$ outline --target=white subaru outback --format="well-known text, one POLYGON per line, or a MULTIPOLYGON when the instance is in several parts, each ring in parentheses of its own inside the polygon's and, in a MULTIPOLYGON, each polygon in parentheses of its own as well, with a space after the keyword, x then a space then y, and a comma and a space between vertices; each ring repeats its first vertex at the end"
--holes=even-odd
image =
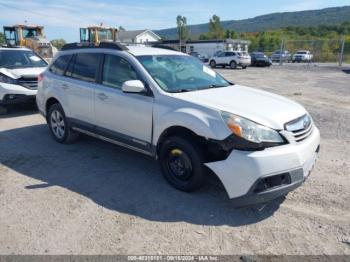
POLYGON ((231 83, 195 58, 185 54, 169 50, 136 46, 126 47, 116 43, 102 43, 98 46, 66 44, 39 79, 37 102, 40 112, 45 116, 54 139, 61 143, 67 143, 73 141, 79 133, 87 134, 159 159, 162 172, 171 185, 180 190, 193 191, 201 186, 205 172, 209 169, 215 173, 222 182, 229 196, 236 206, 241 206, 265 202, 286 194, 302 184, 310 173, 316 158, 320 142, 320 135, 309 114, 301 105, 277 95, 231 83))

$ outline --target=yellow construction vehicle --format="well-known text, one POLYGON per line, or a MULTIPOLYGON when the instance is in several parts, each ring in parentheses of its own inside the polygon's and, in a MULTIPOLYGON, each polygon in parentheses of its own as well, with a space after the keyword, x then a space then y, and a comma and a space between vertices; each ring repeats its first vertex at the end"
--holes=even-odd
POLYGON ((31 49, 42 57, 48 60, 52 58, 57 51, 57 50, 45 37, 44 32, 44 28, 45 27, 41 26, 19 25, 9 26, 3 26, 5 40, 7 45, 8 46, 22 46, 31 49))
POLYGON ((103 27, 102 25, 100 26, 92 26, 84 28, 80 28, 80 42, 87 42, 97 44, 101 42, 115 42, 117 38, 117 31, 119 31, 115 28, 107 27, 103 27))

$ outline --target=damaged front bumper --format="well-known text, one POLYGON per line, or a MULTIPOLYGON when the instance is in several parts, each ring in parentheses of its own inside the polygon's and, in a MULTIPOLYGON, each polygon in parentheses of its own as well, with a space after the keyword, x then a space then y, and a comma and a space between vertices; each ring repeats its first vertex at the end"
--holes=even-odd
POLYGON ((319 150, 320 140, 320 135, 319 130, 315 127, 312 134, 305 140, 301 143, 289 144, 268 148, 261 151, 249 151, 233 150, 225 160, 208 163, 204 164, 208 167, 217 175, 222 182, 229 196, 235 206, 243 206, 266 202, 285 195, 299 186, 303 183, 309 174, 316 160, 317 154, 319 150))

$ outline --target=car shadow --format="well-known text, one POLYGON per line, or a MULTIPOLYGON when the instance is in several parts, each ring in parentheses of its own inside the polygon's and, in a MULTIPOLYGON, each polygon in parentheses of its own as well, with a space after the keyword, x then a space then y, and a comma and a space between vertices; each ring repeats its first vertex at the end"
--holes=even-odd
POLYGON ((205 185, 199 190, 193 193, 184 193, 173 188, 163 178, 156 162, 148 157, 96 139, 84 136, 76 143, 68 145, 59 144, 53 140, 46 125, 42 124, 0 132, 0 163, 7 168, 40 181, 24 186, 28 190, 44 190, 49 187, 58 186, 79 194, 108 209, 153 221, 166 222, 177 222, 182 221, 195 224, 206 225, 220 225, 239 226, 257 223, 273 215, 285 198, 282 198, 265 205, 246 208, 235 209, 228 198, 220 181, 214 176, 208 175, 205 185))

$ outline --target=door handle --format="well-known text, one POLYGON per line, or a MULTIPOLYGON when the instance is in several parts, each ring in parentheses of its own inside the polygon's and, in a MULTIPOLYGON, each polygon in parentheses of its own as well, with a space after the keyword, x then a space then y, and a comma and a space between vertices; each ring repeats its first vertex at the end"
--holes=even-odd
POLYGON ((99 93, 98 96, 99 99, 103 101, 107 99, 109 97, 107 95, 103 93, 99 93))
POLYGON ((69 89, 69 86, 66 84, 62 84, 61 87, 65 90, 69 89))

